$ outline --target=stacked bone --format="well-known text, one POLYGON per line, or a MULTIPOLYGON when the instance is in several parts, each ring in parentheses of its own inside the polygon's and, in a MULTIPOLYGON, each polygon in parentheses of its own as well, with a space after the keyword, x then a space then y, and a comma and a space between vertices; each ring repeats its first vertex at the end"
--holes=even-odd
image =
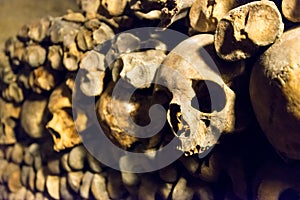
POLYGON ((1 104, 0 117, 1 122, 0 133, 1 142, 0 161, 0 199, 7 199, 162 199, 238 199, 255 198, 260 199, 299 198, 299 164, 288 165, 276 157, 251 115, 255 115, 268 140, 284 160, 300 160, 300 139, 297 133, 300 122, 299 95, 299 55, 299 6, 296 1, 282 0, 282 12, 278 10, 279 5, 267 0, 248 3, 244 1, 178 1, 130 1, 80 0, 81 13, 69 12, 61 17, 42 19, 36 23, 23 26, 16 36, 7 41, 4 52, 0 53, 1 104), (108 138, 121 148, 132 151, 145 151, 159 148, 170 140, 172 133, 182 142, 178 149, 191 156, 181 158, 169 166, 152 173, 138 174, 115 171, 97 161, 83 146, 77 131, 83 132, 99 122, 91 121, 82 107, 74 108, 76 113, 75 123, 72 114, 72 96, 75 92, 90 97, 96 97, 98 119, 108 138), (225 127, 215 127, 224 133, 219 141, 212 137, 207 125, 209 119, 219 117, 207 105, 206 101, 208 93, 202 77, 190 75, 192 67, 176 57, 177 50, 186 51, 183 47, 192 41, 197 42, 187 47, 192 51, 203 46, 210 55, 221 73, 226 104, 222 112, 226 113, 225 127), (124 127, 130 126, 125 115, 118 115, 118 119, 111 113, 112 91, 118 80, 139 89, 131 102, 114 101, 113 106, 125 111, 129 107, 135 121, 144 126, 150 122, 146 115, 154 97, 160 92, 167 94, 168 125, 160 134, 147 140, 128 135, 124 127), (114 34, 130 28, 149 26, 149 23, 165 28, 170 27, 182 32, 196 35, 183 42, 171 53, 165 51, 165 44, 156 37, 146 41, 133 34, 125 33, 120 34, 106 52, 104 42, 114 37, 114 34), (191 111, 184 110, 187 106, 181 99, 185 94, 180 81, 176 81, 174 91, 151 85, 147 82, 141 86, 140 80, 153 80, 155 75, 169 82, 172 78, 161 64, 181 72, 183 77, 191 79, 188 86, 198 94, 201 112, 192 113, 203 117, 199 121, 188 121, 191 111), (79 87, 74 87, 76 75, 79 69, 85 70, 84 79, 80 81, 79 87), (203 159, 198 158, 196 154, 216 145, 212 152, 203 159), (152 49, 137 51, 141 45, 155 44, 152 49), (187 139, 184 134, 187 121, 192 131, 187 139), (155 66, 142 75, 136 70, 155 66), (282 13, 285 17, 286 32, 283 31, 282 13), (249 109, 251 97, 254 113, 249 109), (257 59, 255 66, 250 79, 251 68, 257 59), (107 62, 112 64, 106 69, 107 62), (178 136, 177 131, 184 132, 178 136))

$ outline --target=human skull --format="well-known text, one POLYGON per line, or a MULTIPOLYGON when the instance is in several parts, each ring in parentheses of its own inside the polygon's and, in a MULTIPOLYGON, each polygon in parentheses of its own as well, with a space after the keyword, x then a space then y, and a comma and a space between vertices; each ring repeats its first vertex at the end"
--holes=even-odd
POLYGON ((51 134, 54 142, 54 150, 59 151, 68 148, 72 147, 81 142, 81 140, 76 130, 75 124, 72 116, 70 112, 72 108, 71 99, 71 92, 68 87, 64 84, 62 84, 53 91, 49 99, 48 108, 50 112, 51 112, 53 116, 51 120, 46 124, 46 127, 51 134))
POLYGON ((171 51, 166 58, 157 73, 155 94, 164 94, 165 98, 167 102, 160 102, 163 104, 169 102, 167 110, 167 120, 175 136, 180 140, 181 144, 178 148, 187 154, 199 153, 199 155, 203 155, 216 144, 221 133, 226 132, 232 132, 235 127, 235 115, 234 110, 235 98, 235 94, 224 82, 214 61, 205 48, 213 44, 213 35, 205 34, 200 34, 186 39, 171 51), (204 90, 207 86, 208 93, 204 90), (210 98, 207 102, 204 98, 210 98), (206 102, 210 103, 207 107, 206 102))
MULTIPOLYGON (((123 53, 115 63, 113 71, 117 72, 114 76, 120 78, 113 82, 113 81, 109 83, 107 88, 101 95, 97 105, 97 113, 99 121, 108 137, 116 144, 125 149, 130 148, 137 141, 141 142, 143 140, 138 138, 137 132, 140 132, 139 125, 146 126, 149 122, 148 116, 146 114, 151 106, 152 96, 152 89, 150 88, 158 68, 164 59, 165 55, 164 51, 151 49, 146 51, 123 53), (115 68, 119 68, 116 71, 115 68), (131 97, 131 92, 133 92, 131 97)), ((159 133, 158 136, 151 139, 147 142, 148 147, 153 145, 152 143, 158 143, 159 133)), ((147 130, 152 131, 152 129, 148 126, 147 130)), ((157 119, 162 116, 157 116, 156 119, 157 119)))

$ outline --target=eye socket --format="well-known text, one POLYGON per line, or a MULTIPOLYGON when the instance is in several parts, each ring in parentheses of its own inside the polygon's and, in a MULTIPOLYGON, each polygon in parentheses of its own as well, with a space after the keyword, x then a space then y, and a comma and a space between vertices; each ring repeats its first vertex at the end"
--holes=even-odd
POLYGON ((209 113, 215 111, 219 112, 225 107, 226 103, 226 96, 224 91, 220 86, 220 85, 212 81, 206 80, 192 80, 192 87, 196 95, 192 99, 191 106, 196 109, 202 112, 209 113), (212 104, 213 101, 213 106, 212 104))

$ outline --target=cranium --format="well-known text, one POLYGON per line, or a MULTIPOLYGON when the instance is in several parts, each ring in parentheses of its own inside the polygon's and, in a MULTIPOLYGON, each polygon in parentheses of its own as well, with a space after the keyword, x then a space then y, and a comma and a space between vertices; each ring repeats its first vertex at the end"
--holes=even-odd
MULTIPOLYGON (((160 50, 151 50, 136 52, 131 52, 122 54, 113 67, 113 72, 115 71, 116 82, 109 83, 107 89, 102 93, 97 105, 97 112, 100 123, 104 127, 106 133, 110 139, 123 148, 129 148, 139 139, 127 133, 129 131, 133 133, 138 132, 135 123, 144 125, 149 123, 149 119, 145 115, 151 105, 152 92, 149 92, 151 84, 152 83, 157 69, 165 57, 165 53, 160 50), (131 98, 127 99, 128 95, 128 91, 136 90, 137 88, 144 90, 133 93, 131 98), (134 123, 130 121, 131 117, 134 119, 134 123), (115 68, 119 68, 116 71, 115 68)), ((153 137, 149 143, 156 143, 157 137, 153 137)))
MULTIPOLYGON (((157 74, 156 81, 157 85, 155 91, 156 94, 166 94, 167 100, 161 104, 168 103, 167 114, 168 122, 174 134, 181 142, 179 149, 187 154, 200 153, 205 153, 203 155, 216 144, 221 133, 226 132, 232 132, 235 127, 235 117, 234 112, 235 98, 235 94, 225 83, 218 72, 218 69, 211 56, 205 49, 213 45, 213 36, 208 34, 201 34, 189 38, 185 40, 172 50, 165 59, 157 74), (208 102, 211 106, 204 105, 208 102), (209 90, 205 92, 205 87, 209 90), (206 99, 210 98, 206 103, 206 99)), ((230 77, 225 78, 230 79, 230 77)))
POLYGON ((54 142, 54 149, 57 151, 72 147, 81 142, 81 140, 76 130, 73 118, 71 114, 71 92, 68 87, 64 84, 62 84, 53 91, 51 95, 49 100, 48 107, 49 111, 51 112, 53 116, 51 120, 47 123, 46 127, 51 134, 54 142))

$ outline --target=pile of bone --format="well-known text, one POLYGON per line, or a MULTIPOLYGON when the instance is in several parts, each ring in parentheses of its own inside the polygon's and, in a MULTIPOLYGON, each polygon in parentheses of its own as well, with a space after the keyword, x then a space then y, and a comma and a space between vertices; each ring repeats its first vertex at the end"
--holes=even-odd
POLYGON ((298 199, 300 191, 299 175, 300 145, 300 56, 300 8, 297 0, 269 1, 232 0, 228 1, 194 0, 122 0, 118 1, 96 0, 79 0, 81 12, 68 11, 64 16, 44 18, 32 24, 24 25, 17 34, 6 42, 4 50, 0 52, 0 199, 290 199, 298 199), (177 149, 186 154, 170 165, 154 172, 138 174, 117 171, 102 164, 85 149, 78 132, 88 135, 95 124, 100 124, 105 134, 115 145, 132 152, 144 152, 161 149, 175 137, 179 141, 177 149), (139 125, 146 125, 150 123, 149 108, 156 103, 163 104, 167 114, 165 127, 156 135, 147 139, 128 134, 127 130, 134 128, 130 122, 128 115, 139 125), (148 38, 122 31, 147 26, 158 26, 164 29, 169 28, 190 36, 186 40, 178 42, 173 50, 168 52, 168 45, 153 34, 148 38), (74 94, 96 100, 96 121, 86 112, 86 108, 94 108, 95 104, 72 107, 74 94), (120 81, 124 87, 136 89, 129 102, 112 98, 114 88, 120 81), (220 73, 221 80, 215 70, 198 54, 206 54, 210 57, 220 73), (218 94, 217 106, 211 107, 210 93, 208 87, 218 94), (164 82, 165 86, 150 84, 158 79, 164 82), (203 158, 197 156, 209 149, 210 153, 203 158), (79 71, 83 73, 81 79, 75 79, 79 71), (192 105, 196 97, 199 107, 192 105), (220 138, 214 134, 216 130, 222 134, 220 138), (119 109, 118 116, 113 112, 114 108, 119 109), (171 70, 179 72, 177 77, 171 70), (198 71, 204 70, 208 76, 198 71))

